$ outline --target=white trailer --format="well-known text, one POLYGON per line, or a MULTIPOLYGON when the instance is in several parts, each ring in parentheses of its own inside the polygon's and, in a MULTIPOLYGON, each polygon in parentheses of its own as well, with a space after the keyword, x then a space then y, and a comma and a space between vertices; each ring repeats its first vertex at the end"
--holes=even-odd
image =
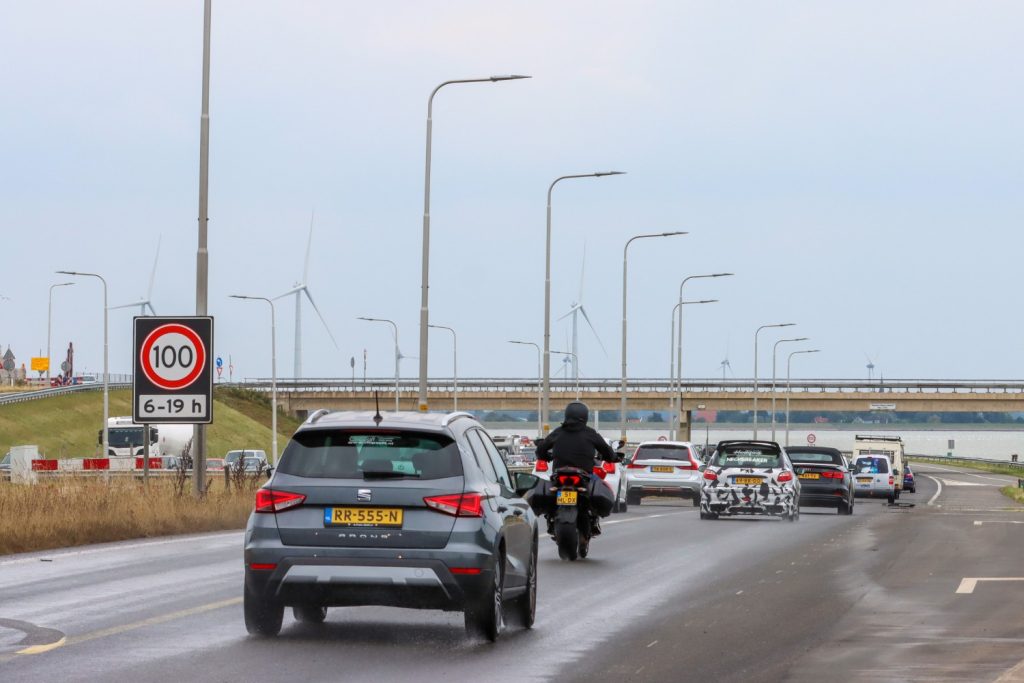
MULTIPOLYGON (((117 457, 144 456, 144 448, 143 425, 133 424, 131 416, 120 416, 108 418, 108 431, 109 449, 105 457, 117 457)), ((193 426, 186 424, 150 424, 150 442, 148 450, 148 457, 179 456, 187 445, 193 434, 193 426)), ((98 431, 98 443, 102 446, 103 429, 98 431)))

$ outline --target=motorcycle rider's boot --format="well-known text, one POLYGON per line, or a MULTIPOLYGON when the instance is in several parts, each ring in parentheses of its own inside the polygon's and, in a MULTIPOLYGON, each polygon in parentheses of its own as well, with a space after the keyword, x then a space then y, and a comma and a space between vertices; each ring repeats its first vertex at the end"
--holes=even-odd
POLYGON ((591 522, 591 537, 599 536, 601 534, 601 530, 600 521, 598 517, 594 516, 591 522))

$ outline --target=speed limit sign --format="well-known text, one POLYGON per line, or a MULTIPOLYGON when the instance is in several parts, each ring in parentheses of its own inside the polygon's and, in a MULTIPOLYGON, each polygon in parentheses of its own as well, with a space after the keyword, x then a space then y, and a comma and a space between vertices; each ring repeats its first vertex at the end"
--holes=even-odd
POLYGON ((209 317, 135 317, 134 322, 134 346, 133 421, 137 423, 212 423, 212 365, 213 319, 209 317))
POLYGON ((816 442, 816 435, 813 433, 809 433, 807 436, 807 441, 809 445, 814 445, 816 442))

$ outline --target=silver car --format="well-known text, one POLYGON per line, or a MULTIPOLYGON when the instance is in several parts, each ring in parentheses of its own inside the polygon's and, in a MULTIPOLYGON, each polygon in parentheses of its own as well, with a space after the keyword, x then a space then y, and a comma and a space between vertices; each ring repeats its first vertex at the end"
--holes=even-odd
POLYGON ((688 442, 658 441, 642 442, 626 464, 626 504, 639 505, 643 495, 676 496, 690 499, 695 505, 699 504, 702 479, 699 462, 693 445, 688 442))

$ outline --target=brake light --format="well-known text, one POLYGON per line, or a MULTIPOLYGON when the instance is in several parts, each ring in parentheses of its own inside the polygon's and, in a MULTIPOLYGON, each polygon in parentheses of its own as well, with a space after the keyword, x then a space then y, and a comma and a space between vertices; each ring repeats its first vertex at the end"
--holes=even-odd
POLYGON ((778 474, 776 478, 777 482, 783 482, 792 481, 793 477, 793 473, 790 471, 783 471, 778 474))
POLYGON ((275 513, 282 512, 300 505, 305 501, 306 495, 271 489, 262 488, 257 490, 255 498, 255 512, 260 513, 275 513))
POLYGON ((425 504, 430 508, 442 513, 458 517, 483 517, 482 505, 483 495, 479 493, 462 493, 428 497, 423 498, 425 504))
POLYGON ((593 471, 594 475, 598 477, 603 480, 604 480, 608 473, 601 467, 594 466, 593 471))
POLYGON ((894 485, 894 480, 893 476, 890 475, 889 477, 889 481, 888 482, 890 486, 894 485))
POLYGON ((535 464, 535 470, 538 472, 547 472, 549 469, 549 465, 548 461, 544 460, 537 460, 535 464))
POLYGON ((481 568, 461 567, 456 567, 449 570, 453 575, 479 575, 481 572, 481 568))
POLYGON ((639 464, 635 462, 632 462, 627 464, 627 469, 644 469, 648 466, 640 464, 639 464))
POLYGON ((603 470, 607 473, 613 473, 617 470, 614 462, 604 462, 602 466, 603 470))
POLYGON ((677 469, 684 470, 689 470, 694 468, 689 464, 685 464, 687 465, 676 465, 677 469))
POLYGON ((703 476, 705 480, 714 481, 718 480, 718 475, 716 472, 709 470, 705 470, 703 476))
POLYGON ((557 484, 564 486, 569 486, 578 487, 581 482, 580 476, 574 474, 572 475, 559 475, 557 479, 557 484))
POLYGON ((251 563, 249 566, 250 570, 263 571, 271 571, 277 568, 277 563, 251 563))
POLYGON ((823 471, 821 474, 822 477, 830 479, 843 479, 844 475, 841 471, 823 471))

